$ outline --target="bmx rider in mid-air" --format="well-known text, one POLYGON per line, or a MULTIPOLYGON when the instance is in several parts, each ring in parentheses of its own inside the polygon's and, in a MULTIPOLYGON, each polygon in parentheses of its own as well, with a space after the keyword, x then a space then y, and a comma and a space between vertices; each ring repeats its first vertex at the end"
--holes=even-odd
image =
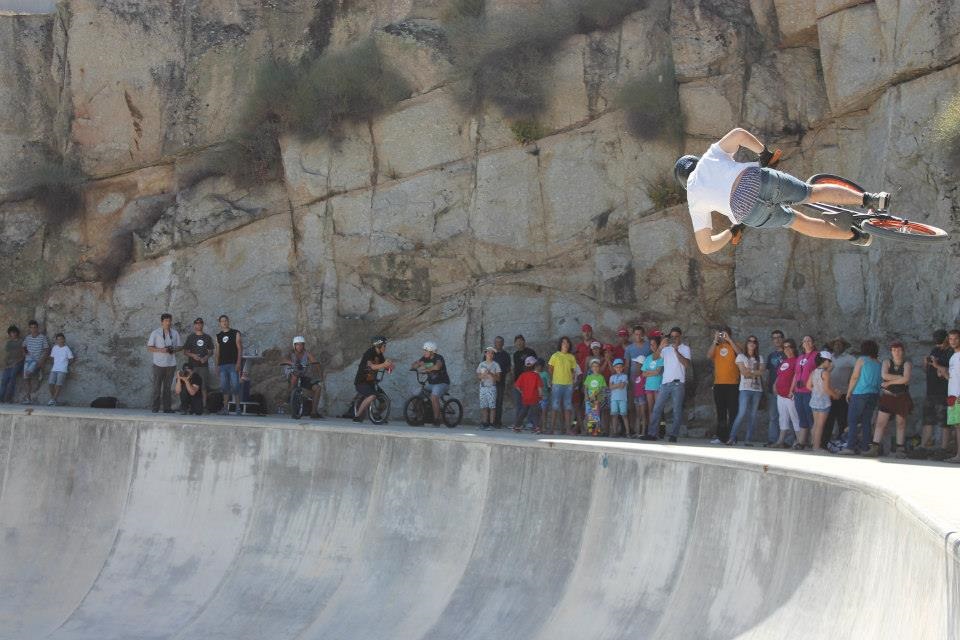
POLYGON ((860 246, 869 246, 872 240, 871 235, 855 226, 853 213, 840 213, 830 221, 805 215, 793 210, 789 205, 809 202, 860 207, 881 211, 888 210, 890 199, 888 192, 864 193, 836 184, 809 184, 791 175, 769 168, 779 158, 749 132, 740 128, 735 128, 711 146, 703 156, 685 155, 676 162, 673 175, 687 191, 688 206, 698 248, 705 254, 714 253, 733 240, 738 241, 744 227, 765 228, 787 227, 806 236, 827 239, 846 240, 860 246), (732 227, 714 235, 711 214, 715 211, 731 219, 732 227), (741 146, 759 154, 759 162, 737 162, 733 156, 741 146))

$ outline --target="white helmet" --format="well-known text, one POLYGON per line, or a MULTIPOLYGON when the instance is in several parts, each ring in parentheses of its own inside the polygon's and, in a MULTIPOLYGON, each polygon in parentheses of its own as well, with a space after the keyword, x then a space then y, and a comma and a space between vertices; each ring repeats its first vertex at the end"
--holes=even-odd
POLYGON ((433 353, 437 353, 438 347, 436 343, 432 341, 428 341, 423 344, 422 350, 433 353))
POLYGON ((294 347, 297 343, 305 344, 306 340, 303 336, 297 336, 293 338, 293 343, 294 347))

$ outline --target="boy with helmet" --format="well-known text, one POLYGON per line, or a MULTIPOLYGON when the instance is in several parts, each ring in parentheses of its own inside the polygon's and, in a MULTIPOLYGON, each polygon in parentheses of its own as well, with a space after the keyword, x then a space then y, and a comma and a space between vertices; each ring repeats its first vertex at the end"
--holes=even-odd
POLYGON ((411 365, 411 369, 417 369, 427 373, 427 387, 430 391, 435 426, 441 426, 440 398, 448 391, 450 380, 446 370, 444 358, 437 352, 438 348, 436 343, 432 341, 426 341, 423 345, 423 356, 411 365))
POLYGON ((862 193, 840 185, 826 184, 810 185, 788 174, 770 169, 779 159, 778 153, 772 152, 752 134, 742 128, 735 128, 711 146, 703 156, 685 155, 676 162, 673 175, 687 191, 688 206, 698 248, 705 254, 716 252, 732 240, 737 243, 744 226, 763 228, 787 227, 801 234, 817 238, 845 240, 861 246, 870 246, 871 236, 853 225, 853 214, 839 214, 831 222, 796 212, 789 205, 807 202, 866 207, 882 212, 889 207, 890 197, 889 193, 862 193), (717 234, 713 233, 711 215, 715 211, 731 219, 732 227, 717 234), (759 162, 737 162, 733 156, 741 146, 759 154, 759 162))
POLYGON ((387 340, 384 336, 376 336, 371 339, 372 346, 366 350, 360 360, 355 378, 355 388, 358 394, 362 396, 363 400, 357 409, 353 418, 353 422, 362 422, 366 411, 375 398, 376 390, 375 385, 377 372, 383 370, 392 371, 394 365, 392 361, 385 358, 384 353, 386 348, 387 340))

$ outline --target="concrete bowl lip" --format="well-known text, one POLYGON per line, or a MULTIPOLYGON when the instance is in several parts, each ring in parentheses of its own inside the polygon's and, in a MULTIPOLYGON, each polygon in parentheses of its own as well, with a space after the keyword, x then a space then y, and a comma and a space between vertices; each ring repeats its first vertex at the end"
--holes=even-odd
POLYGON ((480 431, 469 426, 456 428, 358 424, 339 418, 295 421, 288 416, 269 416, 253 417, 208 415, 154 414, 146 410, 0 405, 0 415, 25 417, 27 409, 33 417, 101 419, 188 428, 236 428, 334 433, 462 442, 491 446, 535 448, 609 456, 651 456, 658 459, 737 469, 748 472, 800 478, 862 491, 890 503, 944 541, 947 551, 960 560, 960 503, 952 498, 951 487, 960 482, 960 467, 952 464, 915 461, 886 462, 882 459, 844 458, 817 456, 763 448, 732 448, 689 441, 671 444, 588 438, 581 436, 533 436, 529 433, 515 434, 508 428, 492 432, 480 431))

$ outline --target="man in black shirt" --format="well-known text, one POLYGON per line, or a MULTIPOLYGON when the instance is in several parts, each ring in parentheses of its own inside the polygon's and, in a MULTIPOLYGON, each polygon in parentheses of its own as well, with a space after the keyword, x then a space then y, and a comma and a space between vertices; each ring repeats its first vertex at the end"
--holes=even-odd
POLYGON ((360 360, 354 382, 356 391, 363 399, 352 418, 354 422, 362 422, 365 413, 375 398, 376 390, 376 380, 377 372, 384 369, 390 372, 393 368, 393 362, 385 358, 386 338, 382 336, 377 336, 372 339, 372 345, 363 355, 360 360))
POLYGON ((427 387, 430 391, 435 426, 441 426, 440 398, 448 391, 450 383, 443 356, 437 353, 438 348, 435 342, 428 341, 423 344, 423 356, 412 364, 411 369, 418 369, 427 373, 427 387))
POLYGON ((513 394, 515 409, 515 421, 519 417, 522 406, 521 393, 515 386, 516 381, 525 370, 525 361, 527 357, 537 357, 536 352, 532 349, 526 346, 524 335, 517 335, 514 340, 515 350, 512 356, 512 370, 514 375, 512 382, 513 394))
POLYGON ((188 361, 176 375, 175 391, 180 399, 180 410, 182 414, 202 415, 203 411, 204 386, 203 380, 188 361))
POLYGON ((948 368, 950 359, 953 353, 947 342, 947 330, 936 330, 933 335, 934 347, 924 361, 926 376, 926 393, 923 408, 923 421, 921 443, 921 448, 928 450, 935 448, 934 428, 939 427, 945 430, 947 409, 948 381, 933 364, 937 363, 941 368, 948 368))
MULTIPOLYGON (((502 412, 506 381, 512 369, 512 364, 510 355, 504 349, 504 340, 502 336, 496 336, 494 340, 494 346, 497 351, 494 356, 494 360, 500 367, 501 373, 496 385, 497 396, 496 397, 496 406, 494 418, 494 428, 502 428, 502 412)), ((523 368, 519 368, 519 372, 523 373, 523 368)))
POLYGON ((204 320, 198 316, 193 323, 193 331, 184 342, 184 352, 188 359, 188 363, 192 366, 194 373, 200 377, 203 383, 202 388, 203 405, 207 407, 207 395, 210 385, 210 379, 208 361, 214 353, 215 345, 214 339, 204 332, 204 320))
POLYGON ((217 335, 215 354, 216 362, 219 368, 220 385, 223 396, 223 406, 220 413, 227 414, 231 395, 235 404, 236 415, 241 415, 240 398, 240 380, 242 351, 242 337, 239 331, 231 328, 228 316, 222 314, 219 318, 220 331, 217 335))

